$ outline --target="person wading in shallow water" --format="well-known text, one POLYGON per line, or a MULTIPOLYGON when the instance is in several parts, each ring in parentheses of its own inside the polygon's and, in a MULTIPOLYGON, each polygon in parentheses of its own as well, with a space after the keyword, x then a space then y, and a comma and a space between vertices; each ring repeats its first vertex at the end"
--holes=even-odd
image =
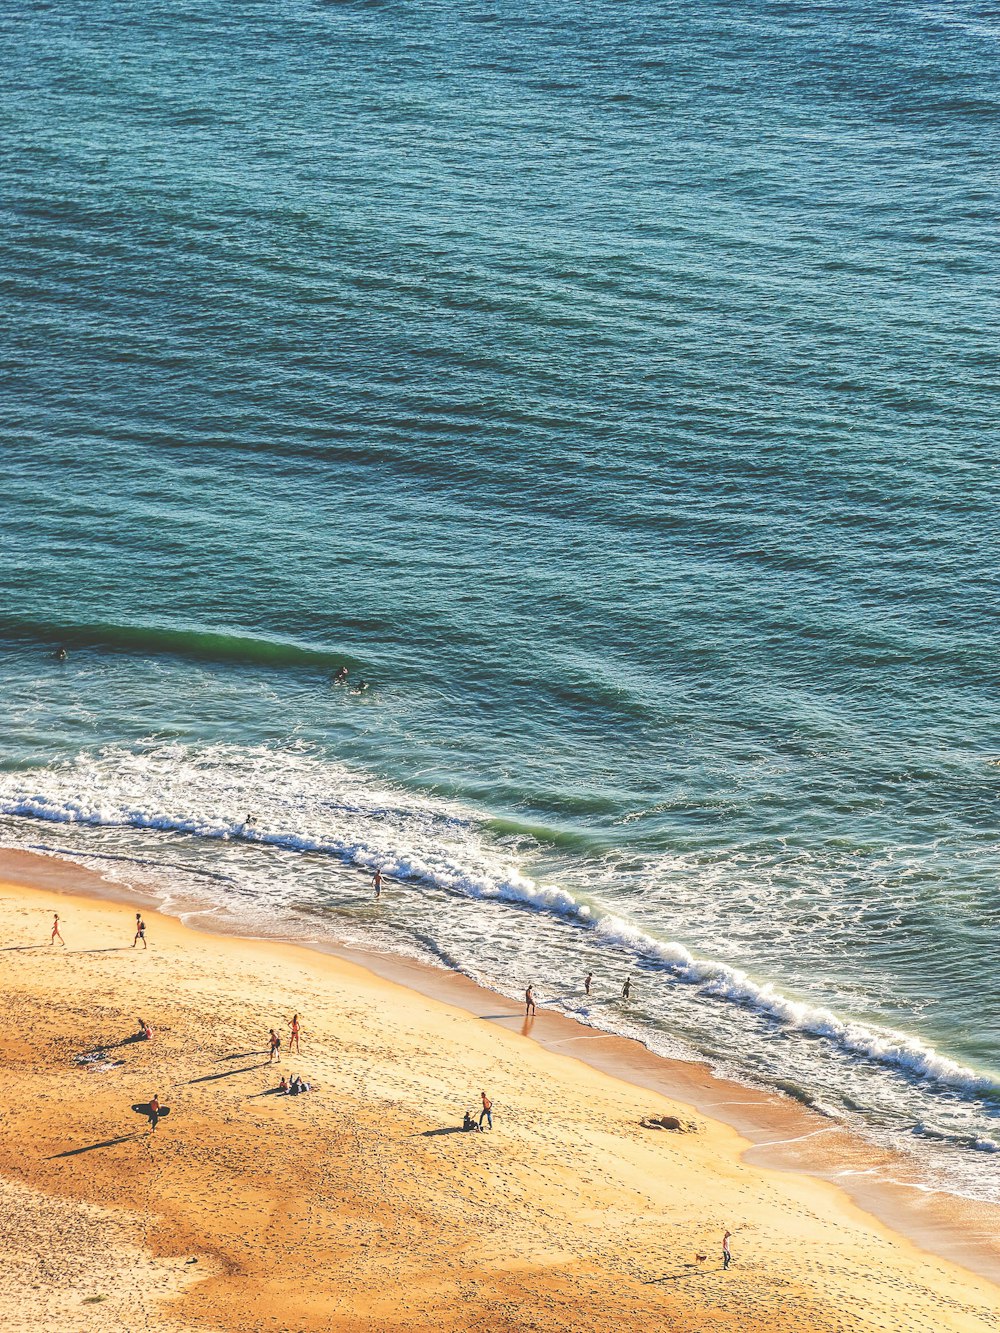
POLYGON ((631 978, 629 975, 626 979, 623 985, 621 994, 623 999, 628 1000, 630 999, 631 985, 631 978))
POLYGON ((529 985, 525 993, 525 1012, 526 1016, 536 1014, 535 1001, 533 991, 533 986, 529 985))
POLYGON ((380 870, 376 870, 376 871, 371 882, 374 890, 374 895, 376 899, 380 898, 382 889, 383 879, 380 870))
POLYGON ((593 973, 589 972, 585 979, 585 993, 589 996, 591 993, 591 986, 593 977, 593 973))

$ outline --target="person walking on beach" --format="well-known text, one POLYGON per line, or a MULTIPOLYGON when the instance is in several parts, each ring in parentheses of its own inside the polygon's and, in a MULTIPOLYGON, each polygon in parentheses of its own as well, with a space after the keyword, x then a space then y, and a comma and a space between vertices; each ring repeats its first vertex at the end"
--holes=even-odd
POLYGON ((160 1105, 158 1099, 158 1095, 154 1095, 148 1105, 149 1127, 150 1134, 155 1131, 157 1127, 160 1113, 160 1105))
POLYGON ((481 1093, 482 1108, 479 1118, 479 1125, 481 1131, 485 1118, 491 1131, 493 1127, 492 1118, 492 1101, 487 1096, 484 1090, 481 1093))
POLYGON ((58 939, 65 948, 65 942, 60 932, 59 925, 59 915, 55 912, 50 940, 50 946, 58 939))
POLYGON ((533 985, 529 985, 525 993, 525 1012, 526 1016, 530 1015, 534 1015, 536 1011, 533 990, 533 985))
POLYGON ((731 1232, 727 1229, 724 1233, 722 1244, 723 1271, 728 1270, 731 1262, 730 1241, 731 1232))
POLYGON ((290 1052, 294 1044, 295 1052, 300 1053, 299 1037, 300 1033, 298 1015, 294 1014, 291 1026, 289 1049, 290 1052))
POLYGON ((371 882, 374 889, 374 895, 376 899, 379 899, 381 895, 382 883, 383 882, 381 872, 377 869, 371 882))
POLYGON ((591 993, 591 987, 593 976, 592 972, 589 971, 585 979, 585 992, 588 997, 591 993))
POLYGON ((278 1059, 280 1050, 281 1040, 272 1027, 269 1031, 269 1047, 270 1051, 268 1063, 278 1059))
POLYGON ((631 985, 631 978, 629 975, 626 979, 623 985, 621 994, 623 999, 628 1000, 630 999, 631 985))
POLYGON ((133 948, 136 947, 137 942, 141 939, 144 945, 144 949, 148 947, 145 937, 145 924, 140 913, 136 912, 136 931, 133 942, 133 948))

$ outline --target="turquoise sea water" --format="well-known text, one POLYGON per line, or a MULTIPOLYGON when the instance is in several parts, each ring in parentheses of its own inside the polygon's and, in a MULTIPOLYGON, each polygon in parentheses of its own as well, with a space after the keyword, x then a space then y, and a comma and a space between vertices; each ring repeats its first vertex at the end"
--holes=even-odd
POLYGON ((1 839, 82 856, 113 874, 224 907, 249 929, 338 937, 442 961, 512 995, 532 980, 542 1002, 809 1099, 869 1135, 913 1153, 933 1185, 1000 1199, 1000 973, 996 331, 1000 322, 1000 17, 979 4, 325 3, 64 3, 0 14, 0 540, 1 839), (377 907, 367 885, 376 864, 393 880, 377 907), (342 662, 365 694, 329 683, 342 662))

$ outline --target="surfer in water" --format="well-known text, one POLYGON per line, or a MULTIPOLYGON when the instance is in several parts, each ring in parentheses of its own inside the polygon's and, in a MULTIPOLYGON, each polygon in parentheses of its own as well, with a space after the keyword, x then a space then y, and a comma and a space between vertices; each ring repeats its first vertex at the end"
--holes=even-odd
POLYGON ((66 648, 61 646, 55 651, 54 655, 55 659, 60 662, 65 662, 68 658, 68 654, 66 648))
POLYGON ((347 665, 341 665, 335 674, 334 679, 334 684, 341 684, 346 683, 349 673, 347 665))
POLYGON ((360 695, 368 691, 369 685, 367 681, 362 678, 355 687, 353 693, 360 695))

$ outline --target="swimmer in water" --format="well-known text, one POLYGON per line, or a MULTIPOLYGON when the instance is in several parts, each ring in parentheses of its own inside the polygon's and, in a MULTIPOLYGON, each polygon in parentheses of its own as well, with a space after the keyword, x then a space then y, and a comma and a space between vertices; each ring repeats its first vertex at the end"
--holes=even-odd
POLYGON ((342 664, 335 674, 334 679, 334 684, 341 684, 346 682, 349 674, 348 667, 342 664))
POLYGON ((54 654, 56 660, 60 662, 65 662, 68 658, 67 650, 63 647, 59 647, 54 654))
POLYGON ((381 894, 383 879, 380 870, 376 870, 375 874, 371 882, 374 889, 374 895, 376 899, 380 898, 381 894))
POLYGON ((593 976, 592 972, 589 971, 585 979, 585 993, 589 996, 591 993, 591 987, 593 976))
POLYGON ((630 999, 631 984, 631 978, 629 975, 626 979, 623 985, 621 994, 623 999, 628 1000, 630 999))

